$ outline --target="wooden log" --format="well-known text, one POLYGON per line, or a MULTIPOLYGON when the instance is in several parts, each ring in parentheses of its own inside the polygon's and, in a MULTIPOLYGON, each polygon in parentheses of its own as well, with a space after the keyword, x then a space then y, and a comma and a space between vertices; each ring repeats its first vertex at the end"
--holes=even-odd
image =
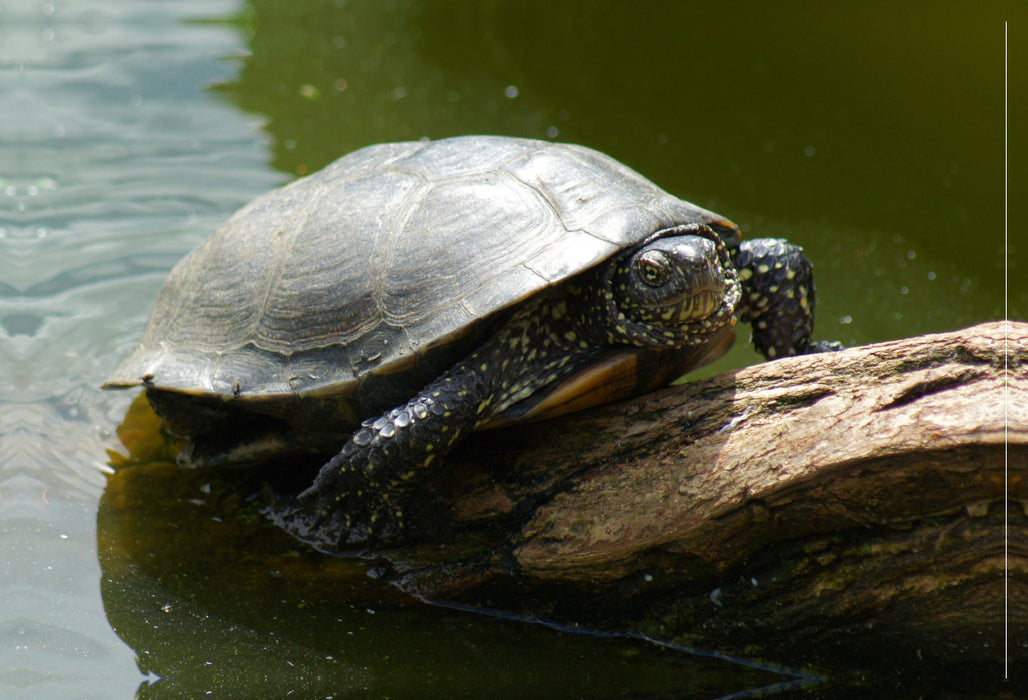
POLYGON ((641 399, 538 425, 480 434, 451 457, 444 474, 428 485, 455 519, 426 542, 383 553, 390 563, 381 572, 419 595, 626 628, 697 645, 771 657, 778 661, 836 666, 883 660, 901 670, 913 664, 941 666, 954 662, 999 674, 1004 656, 1028 661, 1028 324, 998 321, 955 332, 899 340, 828 354, 785 359, 666 389, 641 399), (1004 623, 1020 641, 1005 647, 1004 623))

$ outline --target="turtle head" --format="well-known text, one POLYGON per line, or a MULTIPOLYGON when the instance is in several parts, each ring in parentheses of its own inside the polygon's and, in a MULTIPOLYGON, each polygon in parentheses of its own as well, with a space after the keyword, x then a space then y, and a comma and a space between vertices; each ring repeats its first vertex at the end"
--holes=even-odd
POLYGON ((634 320, 672 326, 701 320, 713 314, 720 306, 726 290, 725 271, 719 262, 715 245, 710 239, 692 235, 658 239, 644 246, 626 259, 615 274, 614 291, 619 308, 634 320))
POLYGON ((740 294, 738 277, 725 244, 710 227, 700 224, 692 224, 660 231, 616 260, 610 279, 610 291, 624 330, 631 336, 642 334, 662 344, 690 344, 701 341, 733 321, 740 294))

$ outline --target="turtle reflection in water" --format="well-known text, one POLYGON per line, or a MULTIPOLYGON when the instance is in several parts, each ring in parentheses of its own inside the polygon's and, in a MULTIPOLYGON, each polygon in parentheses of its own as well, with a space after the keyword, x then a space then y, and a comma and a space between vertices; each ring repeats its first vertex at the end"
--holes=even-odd
POLYGON ((668 194, 618 161, 585 147, 513 138, 474 136, 366 147, 249 204, 175 268, 164 285, 139 345, 104 385, 109 388, 143 385, 153 406, 172 432, 189 439, 179 459, 194 466, 254 462, 305 452, 333 455, 298 499, 298 513, 341 522, 343 542, 355 544, 400 533, 405 507, 421 478, 440 466, 448 449, 474 428, 564 413, 653 390, 722 354, 732 342, 736 320, 752 323, 755 347, 767 358, 834 349, 831 343, 811 343, 815 295, 810 264, 799 247, 772 238, 743 242, 733 222, 668 194))

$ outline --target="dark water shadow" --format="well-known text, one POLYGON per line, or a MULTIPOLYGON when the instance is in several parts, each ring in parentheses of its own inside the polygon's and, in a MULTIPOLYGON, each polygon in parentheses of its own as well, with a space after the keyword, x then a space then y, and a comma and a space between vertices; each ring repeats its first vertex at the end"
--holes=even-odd
POLYGON ((694 698, 737 697, 814 682, 814 677, 658 644, 636 637, 594 634, 471 610, 430 605, 372 577, 376 561, 327 556, 295 542, 257 514, 254 474, 245 471, 192 471, 169 463, 175 445, 157 429, 156 418, 138 401, 119 431, 131 456, 112 455, 113 470, 100 503, 97 526, 103 600, 111 626, 136 652, 141 671, 153 677, 142 685, 140 697, 195 697, 202 692, 224 697, 342 696, 354 694, 397 697, 645 697, 694 698))

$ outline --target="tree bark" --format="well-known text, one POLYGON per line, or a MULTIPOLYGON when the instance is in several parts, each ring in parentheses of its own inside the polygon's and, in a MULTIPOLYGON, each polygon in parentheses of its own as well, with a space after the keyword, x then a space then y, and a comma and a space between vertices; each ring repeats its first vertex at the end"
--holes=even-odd
POLYGON ((388 553, 385 573, 408 590, 425 596, 628 628, 695 645, 768 656, 789 663, 888 665, 970 663, 977 669, 1002 669, 1005 621, 1015 641, 1008 654, 1028 662, 1028 324, 997 321, 957 332, 911 338, 826 354, 782 359, 671 388, 625 403, 554 421, 479 434, 450 458, 444 473, 429 486, 457 520, 446 536, 388 553))

